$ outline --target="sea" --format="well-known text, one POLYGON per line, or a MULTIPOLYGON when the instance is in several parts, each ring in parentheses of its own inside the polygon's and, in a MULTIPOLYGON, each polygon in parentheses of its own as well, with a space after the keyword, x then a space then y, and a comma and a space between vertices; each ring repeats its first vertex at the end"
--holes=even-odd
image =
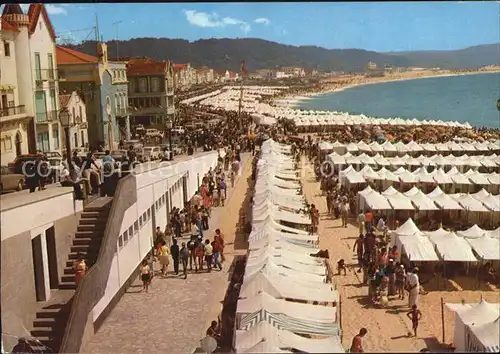
POLYGON ((468 122, 473 126, 479 127, 500 128, 500 113, 497 107, 497 102, 500 98, 500 73, 480 74, 425 78, 364 85, 350 88, 340 91, 319 95, 307 100, 298 102, 295 108, 301 108, 313 110, 326 110, 346 112, 353 114, 362 114, 372 117, 392 118, 396 117, 405 118, 430 119, 448 121, 468 122))

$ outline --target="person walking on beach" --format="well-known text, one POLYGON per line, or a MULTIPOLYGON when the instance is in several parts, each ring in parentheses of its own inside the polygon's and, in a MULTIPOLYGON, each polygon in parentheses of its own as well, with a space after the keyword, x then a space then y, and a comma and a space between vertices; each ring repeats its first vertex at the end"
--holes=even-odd
POLYGON ((417 337, 417 333, 418 325, 419 322, 422 317, 422 314, 418 308, 417 305, 413 305, 411 309, 412 310, 407 313, 408 318, 412 321, 412 328, 414 332, 414 336, 417 337))
MULTIPOLYGON (((161 265, 161 272, 164 277, 167 273, 168 267, 170 259, 170 251, 167 245, 166 244, 165 240, 161 240, 160 245, 157 249, 157 256, 159 261, 161 265)), ((173 242, 176 242, 175 238, 173 242)))
POLYGON ((358 273, 361 273, 362 268, 363 264, 364 246, 365 241, 364 240, 364 236, 361 232, 353 247, 353 251, 356 250, 357 257, 359 268, 358 273))
POLYGON ((361 209, 360 212, 358 216, 358 220, 359 234, 364 234, 365 224, 366 219, 365 216, 364 212, 361 209))
POLYGON ((351 353, 363 353, 364 351, 362 343, 363 338, 367 333, 368 332, 366 328, 361 328, 358 334, 353 338, 352 343, 350 350, 351 353))
POLYGON ((143 284, 143 290, 145 290, 147 294, 148 293, 148 289, 151 282, 151 271, 147 260, 143 260, 141 267, 141 280, 143 284))
POLYGON ((350 208, 349 203, 346 199, 344 199, 341 205, 342 226, 343 227, 347 228, 347 222, 350 208))
POLYGON ((205 240, 204 251, 205 260, 207 264, 208 272, 211 272, 213 264, 213 248, 209 240, 205 240))
POLYGON ((175 239, 174 238, 173 243, 170 248, 170 251, 173 261, 174 272, 177 276, 179 273, 179 251, 180 253, 178 242, 177 244, 177 239, 175 239))
POLYGON ((183 269, 184 279, 187 279, 187 272, 188 260, 190 257, 190 252, 185 242, 182 242, 180 251, 179 252, 179 256, 182 263, 183 269))
POLYGON ((412 309, 413 306, 418 304, 419 292, 420 291, 419 287, 420 287, 418 274, 417 274, 419 269, 416 267, 414 268, 413 268, 412 272, 408 273, 406 277, 406 286, 407 290, 409 293, 409 305, 412 309))

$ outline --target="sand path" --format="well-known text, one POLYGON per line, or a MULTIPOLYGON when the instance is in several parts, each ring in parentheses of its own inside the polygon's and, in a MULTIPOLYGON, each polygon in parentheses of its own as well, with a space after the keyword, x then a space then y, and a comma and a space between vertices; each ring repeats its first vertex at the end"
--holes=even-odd
MULTIPOLYGON (((420 296, 420 309, 423 315, 419 328, 418 338, 406 336, 411 329, 411 321, 405 316, 409 309, 407 300, 392 299, 387 309, 367 307, 367 286, 361 285, 362 274, 356 273, 357 267, 352 268, 357 262, 353 248, 354 243, 358 235, 357 226, 349 224, 347 228, 342 228, 340 219, 334 220, 326 215, 327 210, 325 197, 320 195, 319 183, 315 181, 312 169, 304 168, 302 174, 303 191, 309 203, 314 203, 321 213, 319 229, 321 249, 329 249, 332 264, 336 267, 336 262, 343 258, 348 266, 347 276, 334 276, 333 280, 340 292, 342 301, 341 305, 343 337, 343 344, 345 348, 349 348, 353 337, 363 326, 369 330, 364 342, 365 351, 383 352, 392 351, 418 351, 423 348, 428 347, 432 349, 437 347, 442 339, 441 298, 446 302, 459 303, 462 299, 468 302, 478 302, 482 297, 491 302, 500 302, 500 293, 485 287, 478 291, 469 290, 456 291, 457 285, 453 282, 448 282, 444 291, 435 291, 437 282, 426 284, 425 289, 431 292, 424 296, 420 296)), ((445 309, 445 323, 446 343, 452 343, 454 315, 445 309)))

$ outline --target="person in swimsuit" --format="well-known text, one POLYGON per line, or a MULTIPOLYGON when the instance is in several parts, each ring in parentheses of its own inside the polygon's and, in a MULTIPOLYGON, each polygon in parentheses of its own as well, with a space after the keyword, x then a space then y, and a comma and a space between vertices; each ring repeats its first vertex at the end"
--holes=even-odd
POLYGON ((417 305, 413 305, 411 311, 407 313, 408 318, 412 321, 412 328, 414 332, 414 336, 417 337, 417 330, 419 321, 422 317, 422 314, 418 308, 417 305))
POLYGON ((143 290, 146 290, 146 294, 148 291, 149 285, 151 281, 150 267, 149 266, 147 260, 145 260, 142 262, 141 271, 141 279, 143 283, 143 290))
POLYGON ((367 333, 367 329, 365 328, 361 328, 358 335, 357 335, 353 338, 352 343, 350 350, 351 353, 362 353, 364 352, 362 344, 362 339, 367 333))

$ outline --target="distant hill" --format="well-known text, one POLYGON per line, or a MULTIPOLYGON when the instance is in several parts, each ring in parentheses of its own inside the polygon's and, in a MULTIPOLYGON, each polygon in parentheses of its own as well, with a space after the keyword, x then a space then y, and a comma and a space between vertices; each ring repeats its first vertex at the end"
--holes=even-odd
MULTIPOLYGON (((439 67, 445 69, 457 69, 476 68, 488 65, 500 64, 500 44, 483 45, 452 51, 426 51, 381 53, 359 49, 327 49, 315 46, 292 46, 264 40, 251 38, 239 39, 205 39, 192 42, 180 39, 156 38, 135 38, 124 41, 118 41, 120 57, 148 57, 159 60, 170 59, 177 63, 190 63, 195 67, 200 67, 204 65, 217 69, 239 70, 241 59, 246 61, 247 70, 252 71, 280 66, 298 66, 311 69, 316 68, 326 71, 360 72, 365 70, 369 61, 375 62, 380 68, 386 65, 398 67, 419 67, 428 68, 439 67)), ((68 47, 89 54, 95 54, 96 46, 94 41, 87 41, 77 45, 69 45, 68 47)), ((109 57, 116 57, 116 41, 107 41, 109 57)))

